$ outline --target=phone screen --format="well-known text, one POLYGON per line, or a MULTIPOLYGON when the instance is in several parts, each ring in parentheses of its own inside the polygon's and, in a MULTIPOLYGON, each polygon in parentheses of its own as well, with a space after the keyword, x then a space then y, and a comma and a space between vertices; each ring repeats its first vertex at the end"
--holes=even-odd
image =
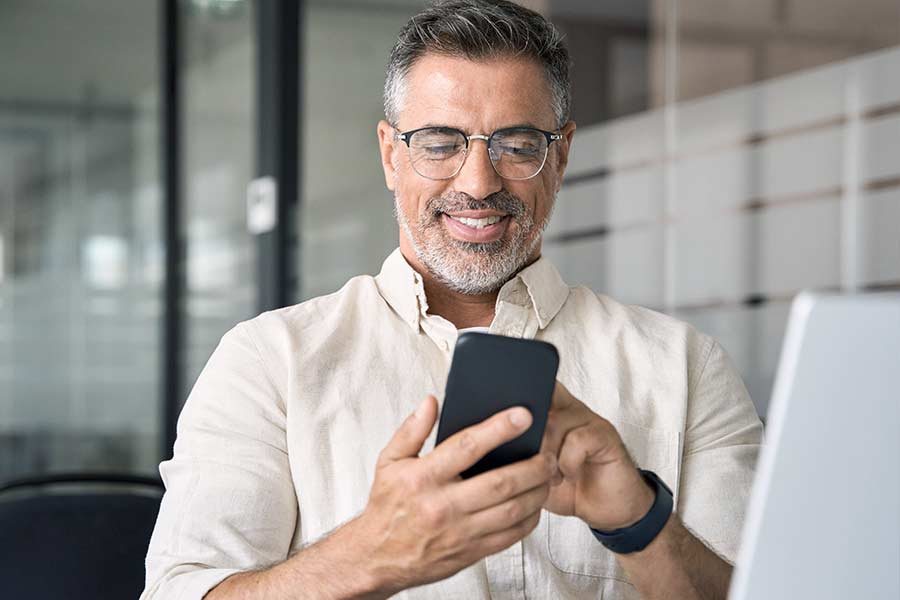
POLYGON ((462 429, 478 423, 503 410, 515 406, 523 406, 529 409, 533 418, 532 426, 519 437, 496 448, 460 475, 466 478, 494 468, 529 458, 539 451, 554 388, 559 361, 557 349, 551 344, 546 342, 471 332, 466 332, 458 338, 451 365, 436 440, 436 445, 462 429))

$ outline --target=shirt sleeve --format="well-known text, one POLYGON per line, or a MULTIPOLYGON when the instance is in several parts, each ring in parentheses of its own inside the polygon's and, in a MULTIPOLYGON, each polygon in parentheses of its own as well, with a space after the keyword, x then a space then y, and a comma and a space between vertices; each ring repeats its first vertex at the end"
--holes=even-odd
POLYGON ((693 382, 693 388, 689 396, 682 462, 682 474, 679 493, 679 513, 685 525, 722 557, 734 564, 739 546, 746 507, 753 482, 756 461, 762 439, 762 424, 740 376, 727 354, 717 342, 709 339, 706 355, 693 382))
POLYGON ((241 324, 225 335, 202 372, 188 398, 179 419, 173 458, 159 466, 166 489, 146 560, 146 585, 140 600, 199 600, 211 589, 233 573, 266 567, 286 559, 297 523, 298 505, 289 469, 286 438, 285 404, 272 384, 246 324, 241 324))

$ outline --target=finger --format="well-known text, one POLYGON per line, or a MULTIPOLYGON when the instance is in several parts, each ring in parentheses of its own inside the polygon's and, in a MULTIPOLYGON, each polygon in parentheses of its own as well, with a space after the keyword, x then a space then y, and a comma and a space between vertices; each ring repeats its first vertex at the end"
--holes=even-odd
POLYGON ((566 408, 574 403, 576 399, 560 381, 556 380, 551 401, 551 408, 562 409, 566 408))
POLYGON ((565 478, 572 479, 577 478, 579 471, 587 460, 600 457, 601 461, 603 453, 612 446, 613 441, 610 428, 605 427, 602 421, 593 422, 570 430, 565 437, 559 455, 559 468, 565 478))
POLYGON ((437 446, 433 452, 426 457, 434 474, 440 479, 452 478, 473 465, 491 450, 517 437, 526 431, 533 421, 529 409, 519 406, 502 411, 477 424, 461 430, 437 446))
POLYGON ((505 549, 523 538, 533 531, 538 524, 541 516, 541 511, 537 511, 523 520, 504 530, 486 534, 478 539, 479 558, 493 554, 505 549))
POLYGON ((379 466, 384 463, 417 456, 434 425, 437 413, 437 401, 433 395, 428 395, 410 416, 399 427, 381 453, 378 462, 379 466))
POLYGON ((549 494, 549 484, 544 483, 522 493, 503 502, 472 514, 468 517, 463 525, 471 537, 481 536, 496 532, 505 530, 519 523, 535 513, 540 511, 549 494))
POLYGON ((540 451, 558 455, 564 438, 571 430, 590 423, 594 415, 588 410, 579 410, 577 406, 571 405, 564 409, 551 409, 548 414, 540 451))
POLYGON ((548 482, 558 470, 556 456, 549 454, 539 454, 528 459, 482 473, 465 481, 453 485, 448 491, 450 501, 464 513, 474 513, 502 503, 525 492, 548 482))

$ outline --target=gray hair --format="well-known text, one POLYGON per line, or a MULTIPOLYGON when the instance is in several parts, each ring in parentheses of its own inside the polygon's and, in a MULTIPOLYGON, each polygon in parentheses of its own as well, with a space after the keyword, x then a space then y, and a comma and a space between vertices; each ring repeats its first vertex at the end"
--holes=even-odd
POLYGON ((405 91, 404 79, 417 59, 427 53, 481 60, 511 56, 536 60, 545 70, 551 94, 552 108, 560 128, 569 120, 570 101, 569 56, 562 34, 540 14, 505 0, 447 0, 433 3, 408 21, 401 31, 391 53, 387 69, 384 91, 384 107, 386 119, 394 125, 399 120, 400 103, 405 91))

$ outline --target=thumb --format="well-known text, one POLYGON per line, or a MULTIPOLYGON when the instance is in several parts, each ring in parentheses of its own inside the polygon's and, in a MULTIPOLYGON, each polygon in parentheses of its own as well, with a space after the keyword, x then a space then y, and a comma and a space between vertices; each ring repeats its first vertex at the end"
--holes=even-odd
POLYGON ((428 395, 417 408, 399 427, 381 453, 380 462, 392 462, 398 460, 417 456, 435 424, 437 413, 437 399, 432 395, 428 395))

